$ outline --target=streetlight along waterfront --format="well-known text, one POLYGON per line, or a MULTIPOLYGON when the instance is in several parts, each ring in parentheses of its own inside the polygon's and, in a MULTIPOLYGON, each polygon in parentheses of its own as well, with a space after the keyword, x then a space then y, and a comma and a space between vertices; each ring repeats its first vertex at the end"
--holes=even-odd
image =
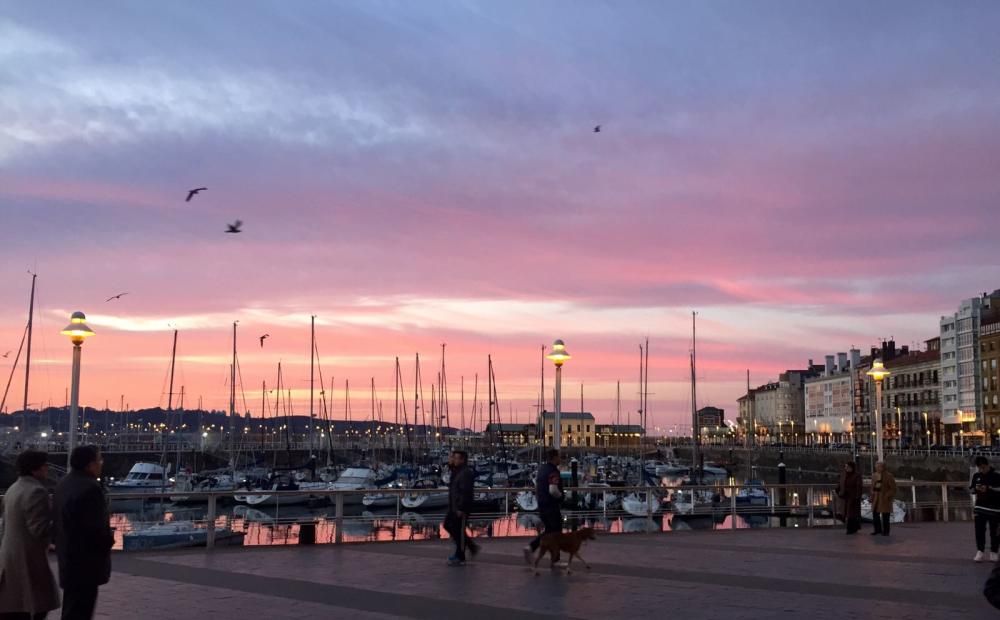
POLYGON ((545 356, 552 361, 556 367, 556 378, 554 411, 553 448, 558 450, 561 446, 561 370, 563 363, 572 358, 566 350, 564 342, 560 339, 556 339, 553 344, 551 353, 545 356))
POLYGON ((874 360, 872 367, 866 374, 874 379, 876 386, 876 409, 875 413, 876 421, 876 438, 877 458, 879 462, 883 461, 883 442, 882 419, 882 386, 883 380, 891 374, 890 371, 886 370, 881 360, 874 360))
POLYGON ((85 339, 96 334, 86 323, 86 318, 83 312, 77 311, 71 315, 70 323, 59 333, 70 338, 73 345, 73 354, 69 430, 69 445, 67 449, 67 469, 69 469, 69 459, 76 442, 81 358, 82 352, 82 345, 85 339))

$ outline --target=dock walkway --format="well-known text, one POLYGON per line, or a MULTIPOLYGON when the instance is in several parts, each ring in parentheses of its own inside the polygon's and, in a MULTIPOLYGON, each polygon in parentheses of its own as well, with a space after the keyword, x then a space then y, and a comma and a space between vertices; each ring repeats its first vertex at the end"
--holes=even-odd
POLYGON ((925 620, 999 618, 1000 612, 987 605, 980 592, 991 565, 975 564, 972 523, 931 523, 895 526, 891 538, 868 536, 868 530, 850 538, 838 529, 774 529, 605 536, 587 545, 583 553, 594 569, 576 571, 570 576, 545 570, 536 578, 520 557, 524 539, 487 539, 480 557, 465 567, 451 568, 444 564, 451 547, 447 541, 374 543, 333 546, 247 548, 115 555, 112 582, 100 590, 98 617, 147 619, 208 618, 241 620, 323 618, 381 619, 416 618, 483 620, 533 618, 659 618, 677 616, 690 620, 793 618, 836 619, 918 618, 925 620))

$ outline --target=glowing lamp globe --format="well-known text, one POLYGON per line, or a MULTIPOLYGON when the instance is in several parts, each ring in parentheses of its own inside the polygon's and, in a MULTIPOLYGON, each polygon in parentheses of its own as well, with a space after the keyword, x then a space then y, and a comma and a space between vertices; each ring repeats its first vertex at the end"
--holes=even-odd
POLYGON ((566 350, 565 344, 560 338, 554 341, 552 347, 552 351, 545 357, 553 362, 557 367, 561 366, 565 361, 571 359, 571 357, 566 350))
POLYGON ((880 360, 875 360, 872 365, 872 368, 866 374, 874 379, 875 381, 880 382, 884 380, 884 378, 890 375, 890 371, 886 370, 882 361, 880 360))
POLYGON ((83 312, 77 311, 71 315, 70 323, 60 333, 70 338, 74 345, 81 345, 85 339, 96 334, 86 323, 86 318, 83 312))

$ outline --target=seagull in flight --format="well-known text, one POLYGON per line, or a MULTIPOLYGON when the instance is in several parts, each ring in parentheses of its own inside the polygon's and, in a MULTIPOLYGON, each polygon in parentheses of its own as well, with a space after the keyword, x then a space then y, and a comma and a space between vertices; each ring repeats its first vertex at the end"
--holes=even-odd
POLYGON ((128 292, 124 292, 117 295, 110 297, 106 299, 106 303, 111 301, 113 300, 117 300, 124 296, 128 294, 128 292))
POLYGON ((265 334, 259 337, 260 344, 261 349, 262 348, 264 343, 264 340, 270 336, 269 334, 265 334))
POLYGON ((8 352, 4 353, 2 357, 4 358, 8 358, 8 357, 12 351, 6 351, 8 352))
POLYGON ((601 131, 601 125, 596 125, 593 130, 594 133, 600 133, 601 131))
POLYGON ((243 224, 241 220, 237 220, 232 224, 228 224, 227 227, 226 233, 238 233, 242 232, 241 230, 242 224, 243 224))
POLYGON ((187 197, 185 201, 189 202, 199 193, 207 190, 207 187, 202 187, 189 190, 187 197))

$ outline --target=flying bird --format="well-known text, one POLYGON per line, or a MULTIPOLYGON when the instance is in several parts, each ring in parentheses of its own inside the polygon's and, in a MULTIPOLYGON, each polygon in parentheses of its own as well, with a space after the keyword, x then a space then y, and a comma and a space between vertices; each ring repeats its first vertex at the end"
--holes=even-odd
POLYGON ((243 224, 241 220, 237 220, 232 224, 228 224, 227 227, 226 233, 240 233, 242 225, 243 224))
POLYGON ((4 358, 8 358, 8 357, 12 351, 6 351, 8 352, 4 353, 2 357, 4 358))
POLYGON ((203 191, 207 191, 207 187, 202 187, 189 190, 187 197, 185 201, 190 202, 194 196, 203 191))
POLYGON ((601 125, 596 125, 593 130, 594 133, 598 133, 601 132, 601 125))
POLYGON ((269 337, 269 334, 265 334, 259 337, 260 342, 260 346, 262 349, 264 342, 264 340, 269 337))
POLYGON ((128 292, 124 292, 106 299, 106 303, 115 300, 119 299, 123 296, 128 294, 128 292))

